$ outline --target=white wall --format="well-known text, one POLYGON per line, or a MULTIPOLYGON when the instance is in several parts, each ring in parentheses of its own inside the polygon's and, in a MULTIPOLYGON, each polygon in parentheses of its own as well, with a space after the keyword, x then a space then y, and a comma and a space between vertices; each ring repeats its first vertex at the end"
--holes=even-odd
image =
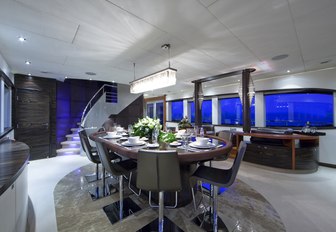
MULTIPOLYGON (((313 88, 336 90, 336 68, 329 68, 326 69, 295 74, 274 77, 261 80, 254 80, 255 89, 256 91, 279 90, 313 88)), ((320 139, 319 162, 336 165, 336 156, 334 152, 334 144, 336 141, 336 129, 328 129, 328 130, 319 131, 326 132, 326 136, 321 136, 320 139)), ((256 127, 265 127, 265 114, 263 93, 257 91, 255 102, 256 110, 255 108, 256 116, 256 127)), ((238 83, 225 86, 213 87, 204 90, 204 96, 209 96, 227 94, 236 94, 238 89, 238 83)), ((193 98, 193 88, 180 93, 167 95, 166 98, 169 101, 178 99, 193 98)), ((216 124, 216 119, 219 123, 218 113, 218 100, 216 96, 213 97, 213 124, 216 124)), ((334 126, 336 126, 336 93, 334 93, 334 126)), ((232 129, 233 128, 222 126, 216 126, 215 131, 232 129)), ((169 122, 169 126, 177 126, 177 123, 169 122)), ((188 112, 186 106, 184 106, 184 112, 188 112)), ((238 130, 242 129, 234 127, 238 130)))
POLYGON ((130 94, 128 85, 120 84, 118 84, 118 102, 116 103, 106 103, 105 100, 105 93, 91 109, 88 113, 86 117, 84 127, 88 128, 89 127, 98 128, 100 128, 102 125, 107 119, 111 114, 118 114, 124 109, 141 95, 142 94, 130 94))

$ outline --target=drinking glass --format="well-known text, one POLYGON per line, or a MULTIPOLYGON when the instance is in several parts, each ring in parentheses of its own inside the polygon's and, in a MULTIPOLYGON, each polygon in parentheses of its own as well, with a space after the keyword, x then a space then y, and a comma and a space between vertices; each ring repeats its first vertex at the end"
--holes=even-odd
POLYGON ((156 127, 154 127, 152 133, 152 142, 153 144, 157 144, 158 143, 159 129, 156 127))
POLYGON ((133 127, 130 123, 128 126, 128 135, 131 136, 133 131, 133 127))

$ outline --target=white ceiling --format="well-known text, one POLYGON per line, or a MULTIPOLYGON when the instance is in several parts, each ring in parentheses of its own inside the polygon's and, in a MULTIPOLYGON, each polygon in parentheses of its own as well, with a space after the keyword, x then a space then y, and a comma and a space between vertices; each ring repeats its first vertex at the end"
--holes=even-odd
MULTIPOLYGON (((0 51, 14 73, 21 73, 64 80, 64 76, 77 79, 89 79, 111 81, 127 84, 134 79, 133 63, 136 62, 135 77, 139 78, 167 67, 169 58, 167 50, 160 49, 162 44, 171 43, 171 66, 178 70, 178 86, 161 90, 157 94, 178 91, 187 87, 192 87, 192 80, 250 67, 254 67, 258 70, 251 75, 256 79, 285 74, 288 69, 293 73, 336 66, 336 0, 182 0, 29 0, 0 0, 0 51), (281 60, 272 60, 272 57, 287 54, 288 58, 281 60), (25 42, 18 42, 19 35, 27 38, 25 42), (89 76, 84 72, 95 72, 96 76, 89 76), (31 61, 31 65, 25 65, 26 60, 31 61)), ((230 84, 239 78, 228 78, 225 83, 230 84)))

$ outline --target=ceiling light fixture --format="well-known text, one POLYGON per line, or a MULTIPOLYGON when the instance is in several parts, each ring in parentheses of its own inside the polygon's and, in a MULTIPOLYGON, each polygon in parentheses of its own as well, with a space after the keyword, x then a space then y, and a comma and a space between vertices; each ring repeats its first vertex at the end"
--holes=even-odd
MULTIPOLYGON (((248 89, 248 93, 247 93, 250 105, 251 105, 253 97, 255 96, 255 89, 254 84, 252 78, 253 77, 250 77, 249 82, 248 89)), ((241 81, 239 86, 238 89, 238 93, 241 103, 243 103, 243 92, 242 81, 241 81)))
POLYGON ((288 70, 287 69, 287 73, 290 73, 292 71, 288 70))
POLYGON ((26 60, 25 63, 26 65, 30 65, 32 63, 30 61, 26 60))
POLYGON ((31 73, 28 73, 28 76, 31 76, 31 73))
MULTIPOLYGON (((154 73, 136 80, 130 82, 130 92, 136 94, 134 93, 139 93, 162 88, 174 85, 176 84, 176 74, 177 70, 170 67, 170 44, 165 44, 160 47, 163 49, 168 49, 169 55, 169 64, 168 68, 165 69, 154 73)), ((134 65, 134 71, 135 69, 135 63, 134 65)))

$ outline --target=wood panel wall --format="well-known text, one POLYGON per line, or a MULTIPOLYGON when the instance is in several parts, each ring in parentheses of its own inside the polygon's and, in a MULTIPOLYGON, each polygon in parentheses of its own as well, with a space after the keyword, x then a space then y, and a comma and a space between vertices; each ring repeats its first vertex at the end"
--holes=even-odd
MULTIPOLYGON (((12 110, 13 114, 13 124, 15 129, 18 123, 15 116, 18 109, 18 106, 16 102, 16 93, 18 89, 31 91, 31 90, 42 93, 41 96, 45 95, 43 94, 49 95, 50 102, 49 103, 49 120, 50 134, 48 139, 50 143, 49 154, 50 157, 56 156, 56 80, 39 77, 36 77, 19 74, 15 74, 14 78, 15 87, 13 97, 13 106, 12 110)), ((29 137, 28 133, 26 137, 29 137)), ((46 158, 44 157, 38 157, 41 158, 46 158)), ((26 144, 30 145, 29 143, 26 144)))
POLYGON ((140 97, 139 97, 135 100, 128 106, 118 114, 116 115, 111 115, 110 118, 114 119, 115 122, 125 128, 127 128, 129 124, 133 124, 138 121, 138 119, 143 117, 144 99, 142 94, 140 97))

